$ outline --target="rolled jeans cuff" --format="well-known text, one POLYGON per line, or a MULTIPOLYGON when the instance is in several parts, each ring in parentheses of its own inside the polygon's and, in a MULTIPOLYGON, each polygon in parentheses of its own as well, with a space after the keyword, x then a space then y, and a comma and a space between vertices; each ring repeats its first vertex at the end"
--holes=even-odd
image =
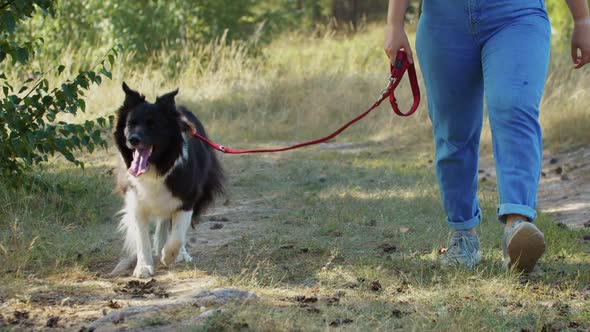
POLYGON ((478 208, 476 215, 471 219, 466 221, 457 222, 455 221, 451 221, 447 216, 447 221, 446 219, 447 224, 451 229, 459 231, 472 229, 479 225, 481 222, 481 209, 478 208))

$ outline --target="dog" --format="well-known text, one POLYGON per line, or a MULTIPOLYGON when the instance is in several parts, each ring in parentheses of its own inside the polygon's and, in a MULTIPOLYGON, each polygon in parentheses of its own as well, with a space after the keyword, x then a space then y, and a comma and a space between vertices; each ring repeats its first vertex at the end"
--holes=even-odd
POLYGON ((116 275, 131 267, 136 258, 136 265, 132 276, 139 278, 146 278, 154 275, 154 261, 150 244, 149 229, 151 223, 156 223, 154 238, 154 255, 160 257, 161 263, 167 267, 178 261, 192 261, 185 247, 185 236, 194 219, 198 218, 205 208, 211 204, 216 196, 223 193, 224 173, 213 149, 192 135, 193 130, 206 137, 206 133, 203 126, 196 116, 183 107, 177 107, 175 101, 178 89, 158 97, 154 103, 147 102, 144 96, 130 88, 123 82, 122 86, 125 96, 123 104, 118 110, 114 139, 123 161, 125 172, 117 178, 117 188, 124 196, 125 205, 121 212, 120 230, 125 234, 124 249, 126 254, 110 275, 116 275))

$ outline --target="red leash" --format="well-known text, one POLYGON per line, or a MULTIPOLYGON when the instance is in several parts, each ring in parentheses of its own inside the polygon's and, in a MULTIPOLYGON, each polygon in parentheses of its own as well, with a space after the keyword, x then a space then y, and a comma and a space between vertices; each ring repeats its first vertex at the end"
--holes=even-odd
POLYGON ((420 93, 414 65, 409 63, 404 52, 398 51, 395 62, 391 66, 391 74, 388 85, 383 91, 379 99, 366 111, 353 119, 331 134, 322 138, 281 148, 269 149, 254 149, 246 150, 232 149, 215 143, 197 133, 195 128, 192 128, 193 132, 193 136, 204 142, 213 148, 224 153, 231 154, 264 153, 288 151, 306 146, 318 144, 332 139, 350 126, 363 118, 380 105, 383 101, 389 97, 389 100, 394 113, 400 116, 409 116, 415 112, 420 102, 420 93), (406 113, 401 112, 397 104, 397 101, 394 95, 394 91, 399 84, 407 69, 409 77, 414 101, 410 110, 406 113))

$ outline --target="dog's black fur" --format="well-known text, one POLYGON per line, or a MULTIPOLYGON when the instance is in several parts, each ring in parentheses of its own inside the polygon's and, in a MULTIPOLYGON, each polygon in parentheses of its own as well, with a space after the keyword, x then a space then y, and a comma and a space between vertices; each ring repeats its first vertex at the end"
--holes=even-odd
POLYGON ((127 170, 118 177, 117 189, 125 196, 125 207, 122 212, 121 229, 126 233, 125 246, 128 255, 120 262, 111 274, 116 275, 128 268, 132 261, 137 257, 137 264, 133 275, 137 277, 148 277, 154 274, 154 266, 151 246, 149 242, 149 224, 153 221, 157 222, 156 234, 154 238, 155 254, 160 256, 160 245, 165 241, 161 254, 162 264, 167 265, 173 263, 174 259, 188 261, 193 260, 185 249, 186 229, 223 190, 224 173, 213 149, 192 135, 193 130, 206 137, 204 128, 200 121, 185 108, 176 106, 175 99, 178 89, 157 98, 155 103, 147 102, 144 96, 133 90, 123 83, 125 98, 123 105, 119 108, 114 138, 127 170), (161 223, 168 223, 163 228, 161 223))
MULTIPOLYGON (((139 136, 141 144, 154 147, 148 162, 150 166, 154 167, 159 176, 163 176, 169 172, 182 153, 183 133, 190 135, 193 126, 201 136, 207 137, 204 127, 197 117, 185 108, 176 106, 174 98, 179 90, 173 91, 157 98, 155 103, 146 102, 145 97, 136 91, 130 89, 124 82, 123 89, 126 95, 123 106, 118 110, 118 118, 114 135, 117 146, 128 169, 132 164, 134 147, 130 143, 128 138, 132 135, 139 136)), ((182 200, 182 209, 187 210, 192 207, 196 217, 214 200, 215 196, 223 192, 224 174, 219 162, 212 148, 196 138, 191 136, 188 142, 189 148, 188 158, 184 164, 176 167, 166 176, 165 181, 167 187, 175 196, 182 200)), ((129 183, 124 180, 119 189, 124 192, 128 189, 129 183)))

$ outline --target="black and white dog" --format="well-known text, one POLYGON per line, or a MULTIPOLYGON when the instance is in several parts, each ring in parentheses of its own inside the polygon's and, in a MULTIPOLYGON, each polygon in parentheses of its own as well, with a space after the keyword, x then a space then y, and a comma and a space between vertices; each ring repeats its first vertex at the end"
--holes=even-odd
POLYGON ((117 186, 126 199, 119 228, 126 234, 124 247, 127 254, 112 272, 115 276, 130 267, 137 258, 133 277, 148 277, 154 274, 154 264, 149 234, 150 223, 155 222, 157 227, 154 236, 154 252, 164 266, 169 266, 176 261, 191 261, 192 259, 185 248, 185 237, 193 217, 197 218, 213 200, 215 196, 223 192, 223 171, 215 155, 213 149, 191 135, 193 129, 205 137, 204 128, 198 119, 186 109, 175 105, 176 90, 159 97, 152 103, 147 102, 144 96, 133 90, 123 83, 125 98, 123 105, 118 111, 118 117, 114 134, 116 144, 125 164, 126 171, 124 175, 119 177, 117 186))

